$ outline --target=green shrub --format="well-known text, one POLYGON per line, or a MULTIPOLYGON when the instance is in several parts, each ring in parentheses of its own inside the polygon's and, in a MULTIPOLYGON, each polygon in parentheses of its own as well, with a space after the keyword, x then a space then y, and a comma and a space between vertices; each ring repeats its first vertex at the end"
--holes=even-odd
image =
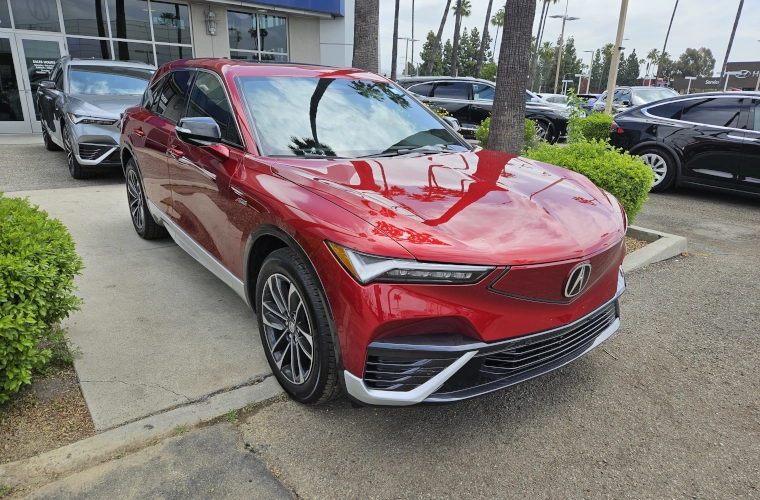
POLYGON ((31 206, 27 199, 5 198, 0 192, 0 403, 4 402, 22 386, 31 382, 32 371, 43 367, 54 356, 50 349, 40 349, 40 342, 51 337, 54 345, 58 334, 57 323, 79 307, 80 302, 74 295, 74 278, 82 269, 82 262, 75 252, 74 242, 64 225, 58 220, 48 218, 47 213, 31 206))
POLYGON ((553 146, 543 143, 525 153, 528 158, 569 169, 585 176, 598 187, 611 193, 621 202, 631 223, 648 198, 648 193, 654 178, 651 169, 637 156, 629 155, 603 141, 592 140, 569 143, 563 147, 553 146))
POLYGON ((492 62, 490 63, 485 63, 483 66, 480 77, 483 79, 489 80, 495 82, 496 78, 497 70, 498 68, 496 63, 492 62))
MULTIPOLYGON (((540 141, 536 135, 536 124, 533 120, 525 119, 524 124, 524 149, 536 147, 540 141)), ((475 131, 475 137, 481 147, 487 147, 488 138, 490 130, 490 123, 491 117, 485 119, 475 131)))
POLYGON ((613 120, 613 116, 603 113, 593 113, 584 117, 573 116, 569 121, 568 128, 568 142, 576 142, 584 140, 589 141, 594 140, 608 142, 610 137, 611 125, 613 120))

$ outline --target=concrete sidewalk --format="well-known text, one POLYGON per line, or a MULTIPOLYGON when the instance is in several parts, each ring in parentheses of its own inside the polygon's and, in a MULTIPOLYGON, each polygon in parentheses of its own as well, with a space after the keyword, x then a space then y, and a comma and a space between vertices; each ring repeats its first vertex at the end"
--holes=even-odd
POLYGON ((236 294, 170 240, 144 241, 135 234, 129 215, 124 185, 114 185, 8 193, 4 195, 26 197, 69 227, 86 268, 77 280, 78 294, 84 301, 81 311, 74 313, 65 323, 70 339, 83 351, 75 363, 83 393, 97 430, 101 431, 235 387, 259 381, 271 374, 261 345, 254 314, 236 294))

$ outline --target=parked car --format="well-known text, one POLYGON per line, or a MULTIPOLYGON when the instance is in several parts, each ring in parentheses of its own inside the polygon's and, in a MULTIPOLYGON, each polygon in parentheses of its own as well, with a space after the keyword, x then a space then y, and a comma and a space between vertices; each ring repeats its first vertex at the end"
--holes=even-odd
POLYGON ((567 101, 567 96, 563 94, 539 93, 538 96, 549 103, 566 105, 567 101))
POLYGON ((121 115, 127 107, 138 103, 146 87, 155 72, 155 68, 144 63, 82 59, 65 56, 56 63, 47 79, 39 82, 36 94, 44 142, 47 149, 53 151, 63 148, 66 152, 70 175, 75 179, 91 178, 99 169, 120 168, 119 143, 121 115))
POLYGON ((302 403, 319 403, 337 396, 342 385, 353 402, 376 405, 404 405, 465 399, 512 385, 563 366, 601 343, 620 327, 618 298, 626 287, 622 272, 626 218, 619 202, 577 173, 507 154, 472 147, 440 118, 391 81, 362 70, 279 64, 253 64, 225 59, 173 61, 159 69, 139 105, 125 111, 121 147, 130 213, 136 233, 147 240, 170 234, 180 246, 229 285, 256 311, 259 333, 271 369, 286 392, 302 403))
POLYGON ((583 109, 589 114, 593 111, 593 106, 600 96, 600 94, 578 94, 577 97, 581 100, 583 109))
POLYGON ((655 175, 652 191, 661 191, 675 184, 760 194, 760 92, 713 92, 677 97, 631 109, 616 115, 612 126, 611 143, 641 157, 652 169, 655 175))
MULTIPOLYGON (((474 138, 475 130, 491 113, 496 84, 490 81, 471 78, 456 78, 437 76, 419 77, 402 78, 398 80, 399 85, 416 95, 424 103, 447 110, 461 124, 461 133, 468 138, 474 138)), ((526 117, 536 121, 539 136, 552 143, 566 135, 569 113, 564 105, 550 104, 526 89, 526 117)))
MULTIPOLYGON (((668 98, 680 95, 672 89, 664 87, 632 86, 622 86, 616 88, 613 98, 613 112, 617 113, 629 107, 638 106, 668 98)), ((604 91, 593 104, 593 111, 602 112, 605 110, 607 91, 604 91)))

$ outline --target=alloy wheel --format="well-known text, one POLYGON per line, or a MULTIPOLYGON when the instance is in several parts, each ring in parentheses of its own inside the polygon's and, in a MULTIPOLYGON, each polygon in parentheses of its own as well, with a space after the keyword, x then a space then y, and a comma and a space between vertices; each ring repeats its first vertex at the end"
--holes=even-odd
POLYGON ((536 138, 540 140, 541 141, 547 141, 548 139, 548 127, 542 123, 540 122, 536 122, 536 138))
POLYGON ((144 207, 142 202, 143 198, 140 181, 137 174, 134 169, 129 169, 127 173, 127 194, 131 217, 134 224, 138 230, 142 230, 144 223, 144 207))
POLYGON ((64 145, 67 157, 68 166, 73 177, 74 175, 75 167, 74 163, 76 160, 74 156, 73 148, 71 142, 71 138, 67 128, 65 126, 62 131, 64 145))
POLYGON ((653 187, 658 185, 663 182, 667 174, 668 168, 666 160, 660 155, 656 153, 647 153, 641 156, 642 160, 649 166, 655 175, 655 179, 652 185, 653 187))
POLYGON ((312 371, 314 351, 312 326, 302 297, 294 283, 283 274, 272 274, 267 280, 263 288, 261 315, 269 350, 277 368, 286 379, 295 385, 305 384, 312 371))

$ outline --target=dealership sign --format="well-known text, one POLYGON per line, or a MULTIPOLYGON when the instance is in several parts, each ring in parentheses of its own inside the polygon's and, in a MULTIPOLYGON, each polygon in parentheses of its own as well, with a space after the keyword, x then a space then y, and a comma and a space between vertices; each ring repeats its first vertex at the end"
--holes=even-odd
MULTIPOLYGON (((757 80, 760 76, 760 61, 753 62, 728 62, 726 72, 729 73, 728 80, 726 87, 729 89, 733 88, 748 89, 754 90, 757 80)), ((724 81, 721 77, 712 76, 710 77, 693 79, 690 87, 693 93, 694 89, 702 90, 723 90, 724 81)), ((685 91, 689 86, 689 82, 686 78, 680 77, 675 77, 671 83, 671 87, 678 91, 685 91)))

